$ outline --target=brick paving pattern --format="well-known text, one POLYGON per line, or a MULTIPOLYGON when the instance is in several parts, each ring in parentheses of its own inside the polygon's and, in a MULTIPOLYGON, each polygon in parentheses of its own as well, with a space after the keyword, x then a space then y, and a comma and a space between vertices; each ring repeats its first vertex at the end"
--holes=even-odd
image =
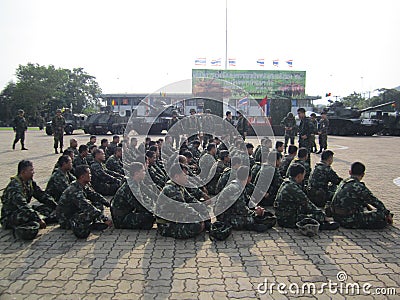
MULTIPOLYGON (((8 230, 0 229, 0 299, 229 299, 289 299, 297 297, 304 299, 400 299, 400 241, 399 237, 400 189, 393 181, 400 176, 398 158, 400 137, 329 137, 330 148, 335 152, 333 168, 343 177, 347 177, 350 163, 359 160, 366 164, 367 170, 364 181, 379 199, 395 214, 393 226, 382 231, 341 229, 331 232, 320 232, 318 236, 311 238, 303 236, 295 230, 276 227, 265 233, 234 231, 231 237, 222 242, 211 242, 206 233, 190 240, 177 240, 161 237, 155 230, 143 231, 112 229, 90 235, 87 240, 77 240, 71 231, 62 230, 56 225, 40 231, 40 235, 32 242, 16 241, 8 230), (360 289, 359 295, 352 295, 351 286, 346 284, 358 285, 360 289), (314 283, 316 290, 309 293, 306 284, 314 283), (345 280, 341 282, 337 278, 339 271, 345 280), (329 286, 330 282, 336 285, 337 292, 329 286), (378 295, 378 291, 388 294, 398 293, 395 295, 378 295), (278 283, 281 290, 286 283, 282 293, 278 289, 278 283)), ((22 159, 31 159, 34 163, 36 180, 43 189, 58 156, 53 153, 52 138, 39 131, 28 131, 26 141, 29 151, 11 150, 13 132, 3 131, 0 135, 1 171, 0 188, 4 188, 11 176, 15 175, 18 161, 22 159)), ((74 134, 80 143, 87 142, 90 135, 74 134)), ((312 165, 319 158, 312 153, 312 165)), ((65 145, 69 143, 70 136, 65 136, 65 145)))

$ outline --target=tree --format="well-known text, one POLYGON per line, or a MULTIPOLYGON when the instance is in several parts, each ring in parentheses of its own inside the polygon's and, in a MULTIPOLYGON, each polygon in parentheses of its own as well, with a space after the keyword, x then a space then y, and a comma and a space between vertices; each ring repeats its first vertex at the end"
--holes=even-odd
POLYGON ((354 92, 348 96, 342 98, 342 103, 347 107, 352 107, 360 109, 368 106, 366 103, 366 99, 361 96, 361 94, 354 92))
POLYGON ((41 115, 49 117, 54 114, 57 108, 72 108, 73 112, 80 113, 87 108, 91 108, 98 105, 101 90, 94 76, 92 76, 85 72, 83 68, 75 68, 72 70, 60 68, 56 68, 52 65, 47 66, 43 66, 36 64, 29 63, 26 65, 19 65, 16 71, 17 83, 10 84, 1 93, 2 98, 1 103, 6 101, 13 104, 7 112, 0 114, 1 120, 5 121, 11 119, 18 109, 23 109, 31 116, 36 116, 41 115))

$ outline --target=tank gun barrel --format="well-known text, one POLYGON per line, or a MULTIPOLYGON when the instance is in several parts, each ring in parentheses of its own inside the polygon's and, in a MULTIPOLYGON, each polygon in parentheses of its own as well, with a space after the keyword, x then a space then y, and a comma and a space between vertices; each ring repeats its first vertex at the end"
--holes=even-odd
POLYGON ((361 113, 376 109, 378 109, 386 106, 391 105, 395 103, 395 101, 393 101, 385 103, 370 107, 362 109, 363 110, 360 110, 361 113))

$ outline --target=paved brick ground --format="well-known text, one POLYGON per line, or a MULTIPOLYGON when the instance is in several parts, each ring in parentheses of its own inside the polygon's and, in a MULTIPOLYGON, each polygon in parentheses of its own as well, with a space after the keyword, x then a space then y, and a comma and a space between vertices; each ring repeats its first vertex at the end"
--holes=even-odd
MULTIPOLYGON (((296 230, 277 227, 263 234, 236 231, 227 241, 215 243, 211 242, 206 234, 191 240, 181 241, 159 236, 154 229, 149 231, 135 231, 111 229, 98 234, 93 234, 86 240, 77 240, 72 233, 53 226, 41 231, 40 236, 31 242, 16 241, 7 230, 0 229, 0 299, 154 299, 224 299, 228 298, 287 299, 295 297, 325 299, 391 299, 400 298, 400 234, 398 217, 400 212, 400 188, 393 183, 394 179, 400 177, 398 158, 400 138, 392 137, 329 137, 329 144, 335 152, 334 167, 341 176, 347 176, 350 162, 359 160, 367 164, 366 184, 395 214, 395 225, 382 231, 351 230, 341 229, 334 232, 320 232, 319 236, 312 238, 303 237, 296 230), (350 297, 352 289, 349 284, 360 287, 359 295, 350 297), (313 283, 317 290, 309 293, 306 285, 313 283), (396 290, 397 295, 377 295, 379 291, 394 294, 396 290), (286 284, 285 295, 277 290, 286 284), (340 271, 339 278, 348 278, 341 282, 336 278, 340 271), (297 286, 301 292, 296 293, 297 286), (380 291, 376 288, 387 288, 380 291)), ((33 160, 36 172, 35 179, 43 188, 59 155, 52 154, 52 138, 41 132, 31 131, 27 133, 27 151, 11 150, 12 132, 0 132, 1 173, 0 188, 6 187, 10 176, 15 175, 17 162, 23 158, 33 160)), ((88 135, 74 135, 81 142, 88 141, 88 135)), ((318 156, 313 155, 314 164, 318 156)))

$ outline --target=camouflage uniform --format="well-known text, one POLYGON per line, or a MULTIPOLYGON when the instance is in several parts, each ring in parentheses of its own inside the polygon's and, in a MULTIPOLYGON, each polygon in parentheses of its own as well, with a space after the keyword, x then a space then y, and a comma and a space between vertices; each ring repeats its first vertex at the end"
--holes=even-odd
POLYGON ((387 225, 385 218, 390 212, 390 211, 386 209, 383 203, 375 197, 369 189, 365 185, 365 184, 354 177, 349 177, 340 183, 333 197, 332 203, 327 205, 330 209, 335 220, 340 223, 340 225, 346 228, 381 229, 387 225), (364 211, 368 203, 378 209, 375 211, 364 211))
POLYGON ((214 171, 212 170, 213 166, 216 161, 215 157, 208 153, 206 153, 200 158, 199 163, 199 164, 201 171, 199 175, 201 179, 206 186, 207 190, 210 188, 211 190, 212 188, 212 192, 215 192, 215 188, 216 182, 212 180, 214 178, 210 176, 213 174, 210 172, 214 171))
POLYGON ((10 182, 5 189, 1 198, 2 200, 1 216, 0 221, 3 228, 9 229, 24 225, 33 221, 38 222, 42 219, 41 214, 45 217, 49 217, 56 207, 57 205, 53 198, 46 193, 37 185, 35 181, 31 180, 27 182, 23 182, 19 175, 12 177, 10 182), (33 206, 29 205, 33 196, 35 198, 43 205, 33 206))
POLYGON ((311 202, 303 191, 300 184, 296 183, 291 177, 290 179, 285 179, 278 190, 274 206, 278 224, 283 227, 295 228, 297 222, 307 217, 312 218, 321 223, 325 221, 325 213, 311 202))
POLYGON ((147 195, 142 193, 140 184, 133 180, 129 185, 126 181, 117 191, 111 203, 111 214, 115 228, 130 229, 151 229, 155 220, 153 214, 146 209, 142 204, 145 201, 148 205, 152 206, 152 201, 147 195), (136 197, 142 197, 139 199, 136 197))
POLYGON ((256 162, 252 168, 251 169, 252 182, 254 183, 255 180, 261 168, 261 164, 260 162, 256 162))
POLYGON ((110 154, 109 150, 107 146, 102 146, 102 145, 98 147, 98 149, 102 149, 105 155, 105 159, 107 160, 110 156, 110 154))
POLYGON ((332 168, 328 165, 323 162, 318 162, 315 166, 314 170, 311 172, 308 183, 307 190, 307 194, 309 198, 316 206, 320 207, 324 207, 327 201, 331 200, 336 190, 337 186, 342 180, 332 168))
POLYGON ((172 140, 172 146, 175 142, 176 149, 180 147, 180 137, 179 133, 183 131, 182 130, 181 126, 177 125, 174 124, 176 124, 180 121, 179 120, 178 118, 173 118, 169 120, 168 123, 167 131, 170 136, 171 134, 172 140), (170 129, 174 126, 173 132, 173 136, 172 133, 170 134, 170 129))
POLYGON ((89 165, 87 161, 86 157, 81 157, 83 156, 79 155, 78 156, 74 158, 73 163, 73 167, 75 170, 77 166, 82 165, 89 165))
POLYGON ((247 119, 242 116, 241 115, 238 119, 237 126, 236 124, 236 129, 242 137, 244 141, 245 139, 245 133, 247 136, 248 128, 248 123, 247 119))
POLYGON ((216 194, 220 193, 224 188, 227 184, 236 179, 236 174, 237 176, 236 170, 231 168, 225 168, 218 181, 216 189, 216 194))
POLYGON ((112 142, 110 142, 108 148, 107 148, 109 156, 114 155, 115 151, 115 150, 118 146, 118 143, 112 142))
POLYGON ((95 191, 103 195, 114 195, 120 185, 122 175, 107 169, 104 163, 94 161, 90 167, 91 172, 92 176, 92 184, 95 191))
POLYGON ((76 178, 71 174, 67 171, 68 172, 65 172, 59 168, 51 175, 51 176, 47 184, 46 190, 46 194, 47 193, 52 196, 57 203, 58 203, 61 196, 63 192, 76 178))
POLYGON ((262 157, 268 157, 270 150, 267 146, 263 145, 258 145, 255 150, 254 155, 255 162, 260 162, 262 161, 262 157))
POLYGON ((314 131, 313 126, 308 118, 303 118, 305 119, 301 119, 300 124, 298 128, 299 142, 299 148, 303 147, 306 148, 310 152, 311 147, 311 143, 310 138, 311 140, 311 133, 312 135, 314 131), (305 135, 306 137, 306 139, 302 139, 301 136, 302 136, 305 135))
POLYGON ((60 149, 62 152, 63 144, 63 139, 65 123, 65 119, 62 115, 58 116, 56 115, 52 120, 52 128, 54 136, 54 149, 57 149, 59 143, 60 149))
POLYGON ((285 155, 285 156, 282 161, 280 168, 281 175, 282 177, 286 177, 287 172, 290 165, 292 161, 295 157, 296 156, 289 155, 285 155))
POLYGON ((233 229, 242 230, 252 230, 255 222, 256 213, 254 211, 250 210, 247 204, 249 202, 249 198, 245 189, 241 191, 242 187, 240 182, 237 180, 232 180, 222 191, 219 195, 215 206, 216 214, 217 214, 221 211, 223 207, 227 207, 229 203, 233 203, 229 208, 217 216, 217 220, 221 221, 228 224, 232 225, 233 229))
POLYGON ((157 187, 160 190, 162 190, 165 185, 166 181, 167 181, 168 177, 165 176, 164 173, 156 164, 153 164, 148 166, 148 169, 147 169, 152 181, 157 187))
POLYGON ((94 222, 102 220, 103 221, 108 220, 103 214, 103 205, 110 206, 107 200, 99 194, 94 191, 89 185, 83 187, 78 181, 74 181, 63 193, 57 207, 57 216, 61 229, 71 229, 72 225, 75 225, 81 232, 88 231, 91 224, 94 222))
POLYGON ((185 119, 185 127, 184 125, 185 132, 186 134, 186 131, 189 136, 188 139, 188 142, 190 142, 198 138, 198 135, 201 129, 200 127, 199 116, 197 115, 193 115, 191 116, 190 116, 185 119))
POLYGON ((313 150, 315 149, 315 153, 317 150, 316 142, 315 140, 315 136, 318 132, 318 122, 315 118, 314 120, 310 119, 310 124, 312 127, 312 131, 310 137, 310 149, 313 150))
POLYGON ((261 168, 254 181, 254 185, 257 186, 253 195, 257 203, 261 206, 272 206, 275 200, 278 191, 283 181, 278 168, 266 164, 262 164, 261 168), (264 196, 266 192, 270 195, 266 198, 264 196), (268 181, 272 178, 269 187, 268 185, 268 181), (258 200, 262 200, 259 203, 258 200), (267 186, 269 188, 266 190, 267 186))
MULTIPOLYGON (((181 217, 187 220, 194 219, 199 216, 203 216, 208 213, 205 211, 198 211, 189 205, 191 203, 199 203, 196 199, 189 194, 185 188, 170 180, 166 184, 157 200, 156 211, 162 212, 163 216, 168 216, 172 219, 177 219, 177 214, 181 213, 181 211, 175 211, 175 208, 170 209, 167 202, 164 197, 177 201, 185 212, 185 215, 181 217)), ((200 233, 202 228, 202 223, 183 223, 173 222, 157 217, 157 229, 160 235, 180 239, 185 239, 194 237, 200 233)))
POLYGON ((318 126, 318 131, 320 132, 319 137, 320 152, 323 149, 327 149, 327 140, 329 124, 329 120, 327 119, 321 119, 318 126))
POLYGON ((73 151, 74 157, 74 159, 79 156, 79 152, 77 148, 69 147, 66 149, 69 150, 73 151))
POLYGON ((290 177, 289 170, 291 165, 296 164, 296 163, 301 165, 305 168, 306 172, 304 180, 302 184, 304 192, 305 191, 308 184, 308 179, 310 175, 311 171, 311 169, 310 165, 308 161, 300 160, 300 159, 296 157, 291 162, 286 173, 286 178, 288 178, 290 177))
POLYGON ((17 142, 20 141, 21 145, 21 149, 23 149, 24 148, 25 132, 27 129, 27 122, 25 118, 23 116, 19 115, 15 117, 15 118, 13 121, 13 129, 15 132, 15 137, 12 148, 14 149, 17 142))
POLYGON ((281 125, 288 128, 292 128, 290 129, 285 129, 284 139, 284 143, 285 153, 288 145, 288 141, 290 140, 290 145, 294 145, 294 140, 296 133, 297 128, 296 121, 294 115, 291 119, 289 116, 287 116, 281 121, 281 125))
POLYGON ((213 121, 213 117, 212 119, 211 114, 204 114, 200 120, 200 128, 203 134, 203 148, 207 148, 206 147, 209 142, 213 137, 213 132, 215 131, 213 121))
POLYGON ((112 155, 107 159, 106 164, 107 169, 120 174, 120 175, 124 175, 124 173, 123 164, 121 159, 115 156, 115 155, 116 154, 112 155))

